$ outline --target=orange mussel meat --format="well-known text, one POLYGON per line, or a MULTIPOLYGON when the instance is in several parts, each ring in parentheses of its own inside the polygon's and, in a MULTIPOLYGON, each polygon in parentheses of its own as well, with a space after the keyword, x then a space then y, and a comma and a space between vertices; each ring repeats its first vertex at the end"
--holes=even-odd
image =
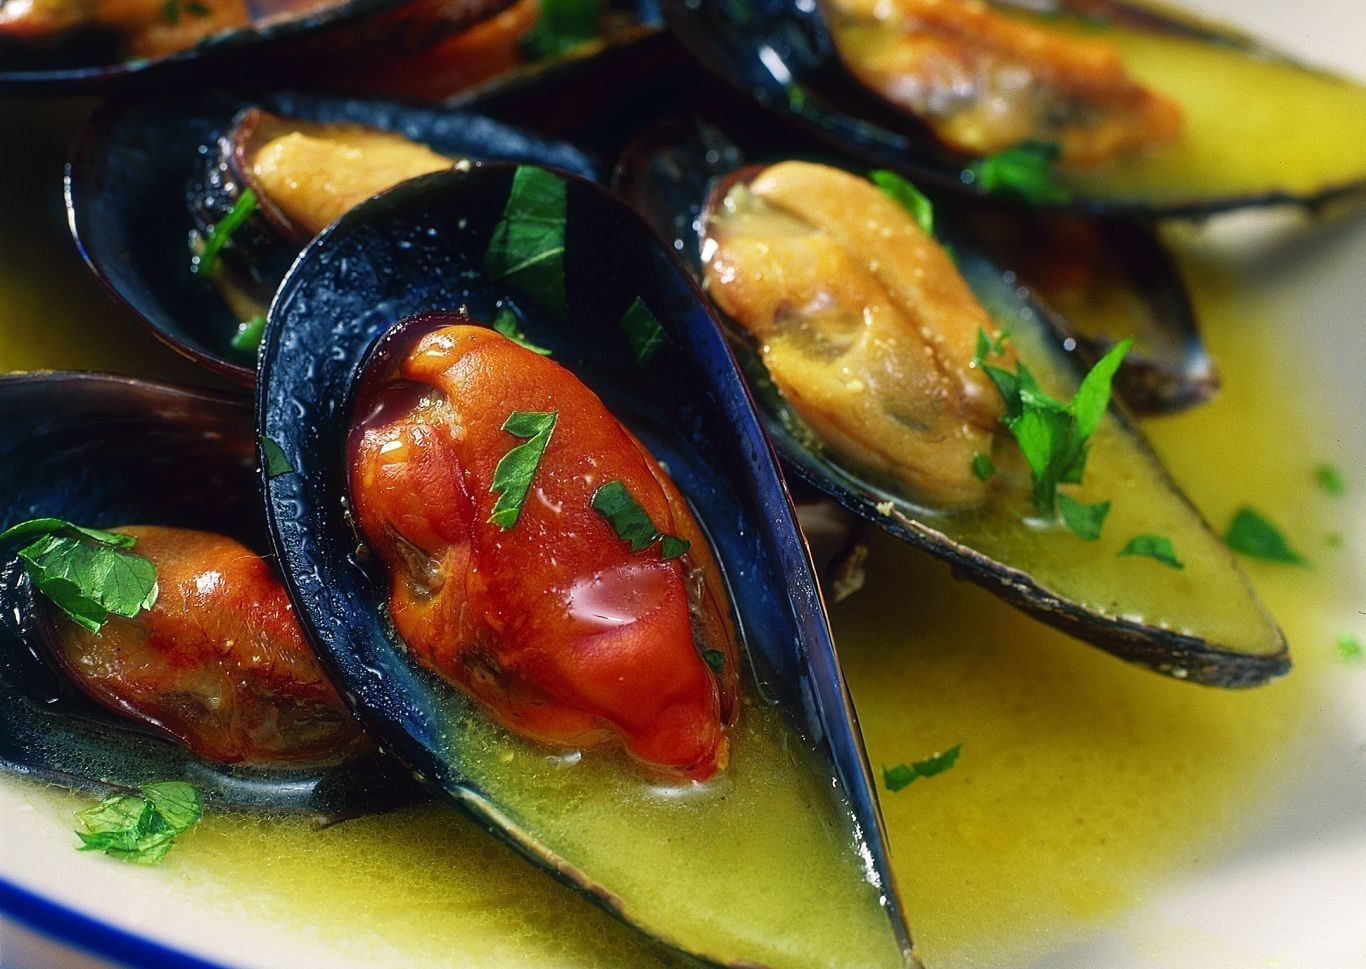
POLYGON ((241 543, 221 535, 180 528, 137 526, 116 529, 137 539, 132 551, 154 562, 160 591, 154 606, 130 619, 113 617, 95 634, 62 617, 56 618, 51 639, 58 658, 83 692, 102 704, 171 736, 205 759, 224 763, 271 764, 335 762, 370 745, 312 654, 283 587, 264 560, 241 543))
POLYGON ((581 748, 619 742, 633 758, 654 771, 700 781, 728 762, 728 730, 737 714, 737 641, 719 568, 697 521, 666 471, 588 388, 565 368, 481 326, 431 324, 388 373, 379 374, 359 402, 351 445, 351 494, 360 531, 391 571, 391 619, 416 660, 470 693, 513 733, 560 748, 581 748), (490 490, 498 462, 523 441, 502 428, 513 412, 555 412, 556 422, 513 527, 489 522, 498 494, 490 490), (691 543, 682 557, 665 559, 658 542, 634 552, 591 503, 596 490, 612 480, 621 482, 660 532, 691 543))

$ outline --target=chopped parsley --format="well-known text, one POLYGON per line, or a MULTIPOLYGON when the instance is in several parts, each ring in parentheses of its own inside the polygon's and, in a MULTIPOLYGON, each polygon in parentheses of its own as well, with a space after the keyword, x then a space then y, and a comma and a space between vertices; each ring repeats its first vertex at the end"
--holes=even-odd
POLYGON ((1306 560, 1292 549, 1279 529, 1252 508, 1245 506, 1238 510, 1230 522, 1225 535, 1225 543, 1233 550, 1245 555, 1269 561, 1293 564, 1306 564, 1306 560))
POLYGON ((969 164, 963 174, 963 182, 978 185, 984 193, 1019 199, 1026 202, 1041 204, 1058 204, 1068 202, 1071 194, 1054 180, 1052 168, 1061 150, 1055 143, 1027 142, 969 164))
POLYGON ((725 655, 722 651, 708 648, 702 651, 702 657, 705 662, 715 673, 719 674, 723 671, 725 662, 725 655))
POLYGON ((159 594, 155 567, 150 560, 128 550, 137 543, 135 537, 78 526, 58 518, 40 518, 17 524, 0 534, 0 543, 38 536, 17 553, 34 587, 76 623, 91 632, 99 632, 111 614, 131 618, 154 605, 159 594))
POLYGON ((510 307, 505 306, 500 308, 491 325, 494 330, 503 336, 526 349, 543 356, 550 356, 552 351, 530 342, 526 337, 521 327, 520 322, 516 314, 510 307))
POLYGON ((1332 465, 1323 464, 1316 467, 1313 472, 1314 478, 1321 489, 1333 496, 1341 496, 1345 494, 1346 488, 1345 478, 1339 469, 1332 465))
POLYGON ((236 333, 231 340, 231 345, 234 350, 247 353, 253 353, 258 351, 262 338, 266 321, 265 316, 259 314, 248 320, 240 323, 236 333))
POLYGON ((975 367, 982 367, 987 359, 994 355, 998 356, 1004 353, 1006 345, 1010 338, 1009 332, 1005 330, 999 330, 995 337, 989 336, 984 329, 979 328, 977 333, 976 352, 970 364, 975 367))
POLYGON ((1179 570, 1186 567, 1177 557, 1171 540, 1163 535, 1137 535, 1130 540, 1118 554, 1122 556, 1139 556, 1148 557, 1179 570))
POLYGON ((509 415, 502 427, 504 431, 526 440, 510 449, 496 465, 490 492, 498 495, 488 522, 508 531, 516 525, 532 480, 538 468, 556 423, 559 412, 516 411, 509 415))
POLYGON ((974 454, 971 460, 971 469, 978 480, 984 482, 993 477, 996 471, 993 461, 988 454, 979 452, 974 454))
POLYGON ((523 51, 529 58, 536 59, 560 55, 598 36, 601 18, 601 0, 539 0, 540 13, 535 25, 523 41, 523 51))
MULTIPOLYGON (((1040 514, 1054 516, 1058 485, 1064 483, 1081 484, 1091 439, 1098 428, 1109 404, 1113 377, 1133 341, 1127 338, 1107 352, 1083 379, 1071 403, 1063 403, 1045 393, 1024 363, 1018 361, 1016 373, 983 363, 984 370, 996 386, 1005 404, 1003 423, 1015 439, 1030 468, 1033 480, 1033 501, 1040 514)), ((979 349, 992 350, 992 341, 979 329, 979 349)))
POLYGON ((1064 524, 1077 536, 1088 541, 1097 540, 1100 536, 1104 521, 1112 505, 1109 501, 1089 505, 1077 501, 1061 491, 1057 496, 1058 506, 1064 524))
POLYGON ((212 274, 220 251, 229 241, 231 237, 250 217, 259 208, 254 190, 246 189, 241 194, 231 209, 211 230, 202 251, 192 264, 193 271, 196 275, 207 276, 212 274))
POLYGON ((262 435, 259 439, 264 470, 268 479, 272 480, 282 475, 292 473, 296 470, 285 454, 280 445, 269 437, 262 435))
POLYGON ((187 13, 201 18, 211 16, 212 10, 207 6, 197 0, 170 0, 164 0, 161 9, 163 18, 170 26, 176 26, 180 23, 182 9, 187 13))
POLYGON ((667 341, 667 335, 655 316, 641 298, 637 297, 620 320, 620 325, 632 348, 637 366, 644 366, 659 350, 667 341))
POLYGON ((606 519, 620 539, 627 542, 633 552, 644 550, 658 540, 661 545, 661 558, 670 559, 681 557, 690 547, 690 541, 666 534, 659 529, 621 481, 615 480, 604 484, 595 491, 590 501, 591 507, 606 519))
POLYGON ((909 765, 903 763, 891 768, 883 768, 884 785, 889 792, 897 793, 919 778, 935 776, 944 772, 955 766, 961 752, 962 744, 960 743, 940 753, 936 753, 925 759, 913 762, 909 765))
POLYGON ((1366 654, 1366 649, 1359 638, 1352 634, 1345 633, 1337 636, 1336 647, 1340 658, 1350 661, 1360 661, 1366 654))
POLYGON ((142 864, 154 864, 163 859, 178 837, 199 822, 203 814, 200 795, 194 787, 184 782, 163 782, 141 786, 141 797, 130 795, 112 795, 94 806, 76 813, 85 830, 75 832, 82 842, 78 850, 97 850, 121 860, 142 864))
POLYGON ((882 192, 903 207, 915 220, 925 234, 932 237, 934 233, 934 222, 933 203, 915 185, 897 173, 887 170, 876 170, 870 173, 870 178, 882 192))
POLYGON ((523 165, 516 169, 504 212, 492 235, 485 258, 485 269, 493 278, 507 281, 562 318, 567 315, 565 264, 565 235, 568 187, 561 177, 545 169, 523 165))

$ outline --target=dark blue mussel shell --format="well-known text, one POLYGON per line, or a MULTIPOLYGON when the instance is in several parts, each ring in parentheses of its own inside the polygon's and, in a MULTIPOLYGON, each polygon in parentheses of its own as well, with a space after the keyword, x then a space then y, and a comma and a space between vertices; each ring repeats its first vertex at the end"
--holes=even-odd
MULTIPOLYGON (((952 564, 957 574, 979 584, 1021 610, 1127 660, 1197 682, 1232 687, 1255 685, 1285 674, 1290 669, 1284 637, 1275 629, 1276 649, 1264 654, 1251 653, 1065 597, 1019 568, 996 559, 957 538, 937 512, 903 500, 874 477, 839 462, 793 419, 788 406, 769 376, 752 337, 717 311, 755 396, 764 425, 789 474, 875 526, 952 564)), ((701 280, 704 212, 733 181, 757 173, 760 160, 773 161, 813 155, 761 134, 740 146, 719 128, 692 117, 673 118, 642 134, 616 165, 612 187, 641 213, 694 276, 701 280)), ((980 302, 1018 338, 1033 331, 1041 342, 1040 353, 1053 357, 1060 368, 1080 374, 1091 362, 1062 319, 983 252, 961 201, 934 193, 935 233, 953 252, 958 269, 980 302)), ((1155 468, 1157 485, 1173 506, 1194 510, 1123 408, 1111 406, 1117 429, 1135 444, 1135 459, 1155 468)), ((1172 322, 1175 336, 1183 336, 1182 320, 1190 319, 1189 338, 1193 369, 1190 385, 1197 388, 1204 354, 1190 318, 1177 313, 1172 322)), ((1152 395, 1147 374, 1131 377, 1131 392, 1152 395)), ((1196 513, 1196 527, 1209 534, 1209 527, 1196 513)), ((848 164, 827 158, 818 160, 842 168, 848 164)), ((1227 567, 1238 571, 1230 555, 1227 567)), ((1148 266, 1159 277, 1161 266, 1148 266)))
MULTIPOLYGON (((227 533, 257 548, 265 548, 256 475, 252 414, 244 401, 207 392, 119 377, 70 373, 41 373, 0 377, 0 416, 8 430, 0 442, 0 529, 30 518, 52 516, 98 527, 147 522, 227 533)), ((417 800, 421 792, 397 763, 373 754, 333 768, 263 769, 223 766, 201 761, 184 748, 90 701, 44 658, 34 612, 33 592, 12 548, 6 548, 0 586, 0 769, 100 794, 173 778, 195 784, 211 805, 337 818, 417 800)))
MULTIPOLYGON (((825 773, 823 789, 839 791, 868 884, 879 885, 889 945, 914 962, 888 860, 876 795, 809 559, 774 457, 730 352, 699 291, 632 210, 592 182, 567 178, 567 322, 540 311, 482 270, 484 252, 511 189, 513 166, 477 165, 472 169, 417 178, 349 212, 309 246, 284 281, 270 312, 261 358, 257 424, 295 470, 266 481, 268 521, 288 586, 305 628, 369 730, 431 784, 533 860, 630 922, 631 905, 599 871, 581 870, 517 823, 518 803, 505 803, 471 778, 471 758, 447 712, 455 689, 415 665, 387 622, 388 581, 360 554, 347 511, 346 447, 353 395, 372 348, 398 323, 421 313, 463 310, 474 320, 489 320, 506 299, 526 309, 526 334, 584 381, 668 468, 711 537, 727 579, 759 695, 777 703, 825 773), (653 310, 670 339, 645 368, 638 367, 616 321, 638 296, 653 310)), ((706 952, 689 940, 645 927, 668 945, 727 963, 752 959, 706 952)))
MULTIPOLYGON (((786 121, 876 165, 898 169, 927 184, 969 195, 988 197, 964 168, 971 159, 941 146, 918 121, 890 106, 854 79, 840 61, 821 8, 821 0, 660 0, 664 18, 673 35, 706 69, 786 121)), ((1000 0, 1001 6, 1046 13, 1063 13, 1242 52, 1253 60, 1274 62, 1293 70, 1330 76, 1297 63, 1241 34, 1145 0, 1000 0)), ((1066 201, 1029 203, 1034 206, 1101 215, 1140 217, 1200 216, 1244 207, 1289 204, 1316 205, 1366 189, 1366 171, 1359 171, 1305 194, 1278 188, 1222 196, 1197 193, 1163 199, 1074 193, 1066 201)), ((1017 202, 1008 196, 990 195, 993 201, 1017 202)), ((1229 104, 1242 105, 1234 91, 1229 104)))
POLYGON ((400 5, 401 0, 347 0, 332 7, 297 17, 283 19, 258 27, 227 31, 208 38, 187 49, 150 59, 120 56, 112 39, 93 30, 80 32, 54 42, 34 43, 0 38, 0 91, 19 93, 66 93, 103 88, 112 84, 139 79, 151 74, 181 75, 206 68, 216 70, 244 56, 258 58, 265 51, 334 28, 339 28, 400 5))
MULTIPOLYGON (((252 106, 283 116, 318 122, 353 122, 401 134, 448 155, 491 160, 526 161, 591 176, 594 170, 590 160, 570 145, 549 141, 471 113, 415 106, 391 101, 297 93, 271 93, 258 96, 202 95, 187 97, 115 101, 101 108, 78 136, 67 169, 66 192, 69 224, 83 258, 111 292, 145 321, 155 335, 196 362, 240 382, 251 384, 255 375, 253 356, 230 346, 240 322, 211 282, 192 273, 189 237, 195 228, 190 195, 199 191, 205 168, 239 111, 252 106)), ((296 252, 280 247, 281 274, 296 252)))

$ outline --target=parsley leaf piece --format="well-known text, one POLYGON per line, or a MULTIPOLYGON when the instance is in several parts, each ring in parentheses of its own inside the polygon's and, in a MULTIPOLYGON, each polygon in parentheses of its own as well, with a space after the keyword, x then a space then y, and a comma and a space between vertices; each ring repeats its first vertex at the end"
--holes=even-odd
POLYGON ((1345 633, 1337 636, 1336 647, 1340 658, 1350 661, 1361 661, 1366 654, 1366 649, 1359 638, 1352 634, 1345 633))
POLYGON ((245 353, 253 353, 259 350, 260 345, 263 335, 266 320, 264 315, 258 314, 250 319, 240 323, 237 330, 230 343, 233 349, 245 353))
POLYGON ((1004 354, 1005 345, 1010 338, 1008 330, 1001 329, 994 338, 988 335, 980 326, 977 333, 976 351, 971 363, 974 367, 981 367, 989 356, 1004 354))
POLYGON ((557 56, 598 36, 601 17, 601 0, 540 0, 540 12, 538 20, 523 42, 524 54, 533 59, 557 56))
POLYGON ((509 415, 502 427, 504 431, 526 440, 510 449, 499 461, 495 469, 490 493, 499 493, 488 522, 508 531, 515 527, 534 476, 543 456, 558 418, 558 412, 515 411, 509 415))
POLYGON ((1293 564, 1307 564, 1305 559, 1293 550, 1282 533, 1263 516, 1248 506, 1243 506, 1235 514, 1229 525, 1225 535, 1225 543, 1234 551, 1249 556, 1269 561, 1293 564))
POLYGON ((595 491, 590 501, 591 507, 606 519, 621 540, 628 542, 632 553, 644 550, 657 541, 661 542, 661 559, 677 558, 686 553, 690 547, 690 541, 662 533, 621 481, 615 480, 604 483, 595 491))
POLYGON ((1345 479, 1342 473, 1337 467, 1327 464, 1323 464, 1316 467, 1313 472, 1315 480, 1321 489, 1335 497, 1344 495, 1346 491, 1345 479))
POLYGON ((1060 204, 1070 200, 1070 193, 1054 181, 1052 167, 1060 152, 1059 147, 1054 143, 1027 142, 971 163, 964 172, 964 181, 977 184, 985 193, 1016 198, 1027 202, 1043 204, 1060 204))
POLYGON ((567 315, 565 276, 566 184, 560 176, 541 168, 523 165, 516 169, 506 206, 491 238, 485 258, 485 268, 492 278, 505 280, 563 318, 567 315))
POLYGON ((37 539, 20 550, 18 556, 35 587, 72 620, 91 632, 99 632, 111 614, 130 618, 154 605, 159 593, 155 567, 149 559, 128 551, 136 542, 133 537, 83 527, 55 518, 42 518, 20 523, 0 534, 0 544, 37 535, 37 539))
POLYGON ((1177 558, 1171 540, 1165 536, 1151 535, 1138 535, 1131 539, 1118 554, 1122 556, 1143 556, 1152 558, 1173 568, 1184 569, 1184 564, 1177 558))
POLYGON ((282 475, 292 473, 296 470, 279 444, 269 437, 262 435, 259 439, 265 472, 268 479, 271 480, 282 475))
POLYGON ((883 768, 884 785, 889 792, 897 793, 919 778, 935 776, 955 767, 963 745, 959 743, 949 749, 908 765, 903 763, 891 768, 883 768))
POLYGON ((253 190, 247 188, 238 198, 231 209, 211 230, 201 253, 192 263, 192 270, 196 275, 207 276, 213 272, 220 251, 233 235, 259 207, 253 190))
POLYGON ((915 220, 925 234, 933 237, 934 231, 933 203, 911 182, 897 173, 887 170, 875 170, 870 173, 870 178, 882 192, 903 207, 915 220))
POLYGON ((198 822, 202 816, 202 805, 198 790, 182 781, 144 785, 141 789, 142 797, 127 795, 112 795, 95 806, 75 813, 86 830, 76 832, 82 843, 78 850, 100 850, 112 857, 140 864, 152 864, 161 861, 173 845, 176 838, 198 822))
POLYGON ((719 674, 723 672, 725 660, 725 655, 722 651, 714 649, 703 649, 702 656, 707 665, 716 673, 719 674))
POLYGON ((162 16, 166 23, 172 26, 178 25, 180 17, 179 4, 179 0, 164 0, 161 9, 162 16))
MULTIPOLYGON (((1133 340, 1124 340, 1108 351, 1082 381, 1071 403, 1060 402, 1044 392, 1024 362, 1018 362, 1015 374, 995 366, 984 365, 983 369, 996 386, 1005 404, 1003 423, 1015 439, 1030 468, 1033 480, 1033 501, 1040 514, 1054 515, 1059 483, 1081 484, 1091 438, 1098 428, 1109 403, 1112 379, 1133 340)), ((979 349, 986 335, 979 333, 979 349)))
POLYGON ((669 339, 655 316, 641 298, 637 297, 620 320, 620 325, 632 347, 636 364, 643 367, 669 339))
POLYGON ((496 332, 526 349, 543 356, 550 356, 552 351, 546 348, 541 347, 529 341, 522 330, 516 313, 510 308, 505 306, 499 310, 491 325, 496 332))
POLYGON ((1077 501, 1064 493, 1057 494, 1058 507, 1064 524, 1077 536, 1088 541, 1097 540, 1100 536, 1104 521, 1112 505, 1109 501, 1088 505, 1077 501))
POLYGON ((971 469, 978 480, 984 482, 993 477, 996 471, 994 464, 990 456, 984 453, 978 452, 973 455, 971 462, 971 469))

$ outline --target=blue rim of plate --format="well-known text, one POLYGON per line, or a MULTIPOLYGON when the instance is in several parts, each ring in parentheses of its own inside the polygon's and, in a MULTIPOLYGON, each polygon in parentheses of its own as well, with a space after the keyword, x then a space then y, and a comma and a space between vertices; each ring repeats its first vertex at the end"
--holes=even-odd
POLYGON ((42 936, 96 956, 112 959, 126 965, 154 969, 224 969, 224 964, 209 961, 139 935, 66 906, 0 877, 0 914, 11 917, 42 936))

